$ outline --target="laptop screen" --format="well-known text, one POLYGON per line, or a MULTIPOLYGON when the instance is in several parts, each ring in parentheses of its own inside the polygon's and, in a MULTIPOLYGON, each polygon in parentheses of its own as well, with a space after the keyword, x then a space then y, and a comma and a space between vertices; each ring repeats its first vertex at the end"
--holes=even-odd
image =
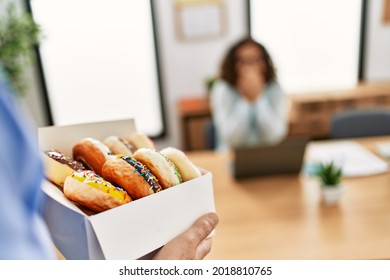
POLYGON ((244 147, 235 149, 234 166, 233 166, 235 178, 242 178, 266 175, 286 174, 290 174, 294 173, 298 174, 301 170, 304 156, 305 148, 308 142, 308 139, 304 138, 288 139, 276 145, 255 147, 244 147))

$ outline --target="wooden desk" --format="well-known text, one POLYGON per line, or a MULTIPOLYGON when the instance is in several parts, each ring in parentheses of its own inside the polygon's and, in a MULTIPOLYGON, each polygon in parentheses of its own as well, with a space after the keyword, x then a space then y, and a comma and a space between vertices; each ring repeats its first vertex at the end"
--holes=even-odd
MULTIPOLYGON (((213 175, 214 190, 216 206, 220 219, 220 223, 213 241, 213 247, 206 259, 390 259, 390 173, 366 177, 344 179, 346 189, 341 203, 336 206, 326 206, 321 203, 319 186, 314 178, 294 176, 264 177, 237 182, 232 178, 229 168, 230 155, 204 151, 188 154, 195 164, 211 171, 213 175)), ((377 141, 390 140, 389 138, 381 138, 361 139, 357 141, 373 151, 377 141)))

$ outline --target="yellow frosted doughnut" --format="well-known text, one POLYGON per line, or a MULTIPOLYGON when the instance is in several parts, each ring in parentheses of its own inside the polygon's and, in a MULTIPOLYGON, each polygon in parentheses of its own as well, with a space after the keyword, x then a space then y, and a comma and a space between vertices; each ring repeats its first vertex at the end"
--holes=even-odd
POLYGON ((92 171, 88 170, 82 171, 74 171, 65 179, 64 188, 64 193, 67 198, 84 206, 96 212, 101 212, 127 203, 133 200, 131 198, 127 192, 120 188, 116 187, 92 171))

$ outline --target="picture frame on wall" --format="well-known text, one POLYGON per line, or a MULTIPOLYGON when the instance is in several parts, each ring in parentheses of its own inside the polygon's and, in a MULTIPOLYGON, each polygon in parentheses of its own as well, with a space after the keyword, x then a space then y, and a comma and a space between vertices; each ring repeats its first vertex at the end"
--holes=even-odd
POLYGON ((226 34, 227 28, 226 5, 224 0, 174 0, 174 22, 176 38, 181 41, 204 40, 219 38, 226 34))

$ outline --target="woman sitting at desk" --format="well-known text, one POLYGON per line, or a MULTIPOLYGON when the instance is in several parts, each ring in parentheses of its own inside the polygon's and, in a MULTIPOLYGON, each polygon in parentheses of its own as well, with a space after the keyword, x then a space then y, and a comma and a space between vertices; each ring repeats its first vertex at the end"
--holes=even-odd
POLYGON ((286 135, 287 129, 287 125, 288 107, 286 98, 276 79, 276 75, 273 63, 266 49, 262 45, 250 38, 245 38, 230 48, 223 61, 221 69, 221 76, 219 80, 214 83, 211 92, 211 102, 213 117, 213 122, 216 129, 218 150, 226 150, 241 146, 251 146, 277 143, 286 135))

